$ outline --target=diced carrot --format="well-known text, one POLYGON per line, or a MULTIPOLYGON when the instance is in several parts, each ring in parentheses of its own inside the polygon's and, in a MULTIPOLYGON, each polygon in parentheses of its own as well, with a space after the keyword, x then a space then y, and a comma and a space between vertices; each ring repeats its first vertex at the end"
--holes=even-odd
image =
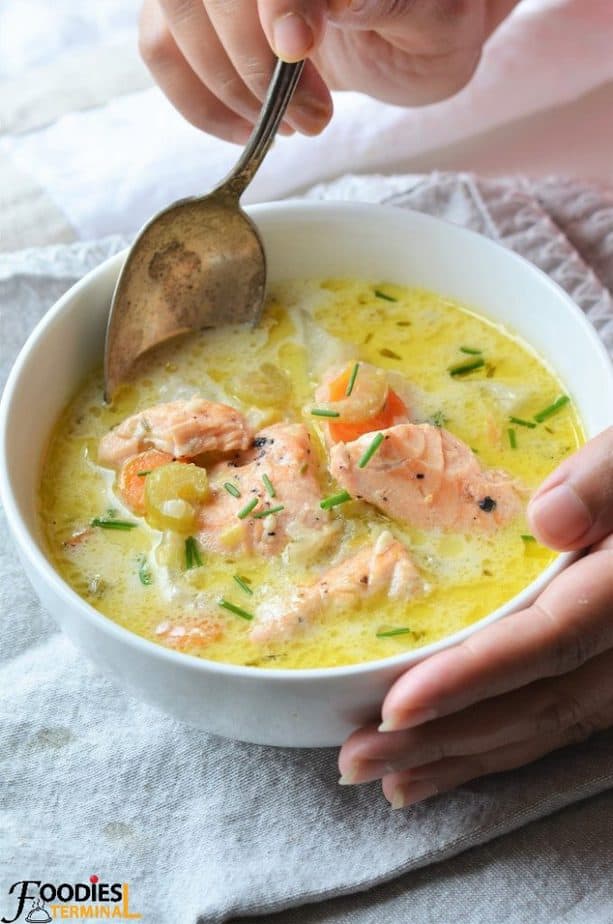
POLYGON ((162 465, 168 464, 173 461, 172 455, 155 449, 150 449, 130 457, 123 464, 120 470, 118 481, 118 489, 123 502, 137 515, 142 516, 145 512, 145 491, 146 473, 162 465))
MULTIPOLYGON (((369 432, 385 429, 393 425, 398 417, 408 420, 408 409, 397 393, 390 388, 383 408, 374 416, 361 421, 349 423, 332 422, 328 423, 330 439, 334 442, 350 442, 369 432)), ((350 368, 328 384, 330 401, 337 401, 342 399, 345 395, 351 371, 350 368)))

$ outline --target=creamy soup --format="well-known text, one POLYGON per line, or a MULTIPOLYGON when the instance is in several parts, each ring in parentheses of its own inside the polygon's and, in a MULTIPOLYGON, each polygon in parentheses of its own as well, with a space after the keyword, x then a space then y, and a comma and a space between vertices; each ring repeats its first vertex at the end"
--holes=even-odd
POLYGON ((111 407, 104 404, 101 369, 90 374, 55 426, 41 477, 40 513, 52 562, 67 583, 91 605, 124 627, 163 646, 211 660, 276 668, 332 667, 383 658, 428 644, 467 626, 500 606, 532 581, 555 557, 531 537, 524 517, 527 500, 540 481, 584 441, 580 421, 559 380, 533 350, 510 331, 449 300, 430 292, 368 282, 330 280, 287 283, 274 289, 258 328, 239 326, 193 335, 168 345, 141 363, 134 382, 121 388, 111 407))

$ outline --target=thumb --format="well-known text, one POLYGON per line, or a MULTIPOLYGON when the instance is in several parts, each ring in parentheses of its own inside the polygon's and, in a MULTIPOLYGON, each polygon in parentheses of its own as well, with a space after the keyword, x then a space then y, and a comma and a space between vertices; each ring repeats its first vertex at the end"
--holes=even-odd
POLYGON ((258 0, 258 10, 262 27, 273 50, 278 57, 289 62, 296 62, 312 54, 323 39, 327 19, 329 15, 337 13, 348 7, 350 0, 258 0))
POLYGON ((559 550, 577 550, 598 542, 613 531, 613 426, 592 440, 558 467, 543 483, 531 500, 528 509, 528 517, 532 530, 538 539, 546 545, 559 550))

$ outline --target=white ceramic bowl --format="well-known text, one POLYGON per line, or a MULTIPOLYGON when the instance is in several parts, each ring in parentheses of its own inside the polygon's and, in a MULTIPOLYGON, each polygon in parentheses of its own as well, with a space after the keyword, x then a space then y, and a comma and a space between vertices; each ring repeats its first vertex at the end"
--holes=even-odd
MULTIPOLYGON (((561 555, 536 581, 502 607, 465 630, 419 650, 375 662, 333 669, 273 670, 219 664, 165 649, 120 627, 88 605, 59 576, 47 559, 36 513, 36 494, 43 456, 53 424, 89 369, 102 359, 105 326, 112 292, 123 258, 122 254, 106 261, 66 293, 38 324, 21 352, 9 378, 2 401, 0 419, 0 492, 24 567, 41 600, 78 647, 135 694, 177 718, 218 734, 263 744, 300 747, 337 745, 359 724, 377 717, 382 700, 391 683, 410 665, 457 642, 490 623, 529 604, 571 557, 561 555)), ((613 371, 605 350, 582 313, 556 284, 526 261, 481 236, 433 218, 393 208, 347 203, 283 203, 256 207, 249 210, 264 236, 271 282, 292 277, 348 276, 425 287, 459 300, 518 333, 540 353, 558 373, 577 406, 589 438, 612 423, 613 371)))

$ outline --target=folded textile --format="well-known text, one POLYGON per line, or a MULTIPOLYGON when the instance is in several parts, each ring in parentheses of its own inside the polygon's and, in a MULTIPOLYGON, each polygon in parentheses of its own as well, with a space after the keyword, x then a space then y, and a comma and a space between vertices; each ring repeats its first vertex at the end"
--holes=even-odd
MULTIPOLYGON (((5 522, 0 531, 0 686, 1 690, 0 758, 2 847, 0 858, 0 907, 4 916, 9 884, 28 877, 51 882, 86 881, 91 873, 106 881, 129 881, 131 909, 153 924, 215 924, 237 916, 262 915, 372 888, 413 870, 441 860, 613 787, 613 732, 604 733, 579 746, 562 750, 517 771, 479 780, 406 811, 391 812, 377 785, 338 787, 335 750, 276 749, 223 740, 182 725, 140 703, 95 670, 59 632, 37 602, 11 546, 5 522)), ((589 265, 592 246, 602 264, 604 248, 594 229, 607 207, 594 189, 550 181, 543 193, 527 180, 485 181, 466 175, 436 175, 427 177, 347 178, 312 193, 317 197, 367 199, 420 209, 479 230, 526 255, 566 288, 592 320, 609 348, 613 350, 613 302, 605 284, 589 265), (582 248, 582 256, 561 229, 567 226, 582 248)), ((101 241, 0 255, 1 359, 3 376, 32 325, 73 281, 125 242, 118 237, 101 241)), ((526 921, 524 904, 509 921, 526 921)), ((470 923, 470 895, 461 917, 470 923)), ((364 921, 387 920, 371 916, 365 905, 364 921)), ((350 920, 360 922, 361 912, 355 908, 350 920)), ((433 920, 423 914, 413 924, 433 920)))

